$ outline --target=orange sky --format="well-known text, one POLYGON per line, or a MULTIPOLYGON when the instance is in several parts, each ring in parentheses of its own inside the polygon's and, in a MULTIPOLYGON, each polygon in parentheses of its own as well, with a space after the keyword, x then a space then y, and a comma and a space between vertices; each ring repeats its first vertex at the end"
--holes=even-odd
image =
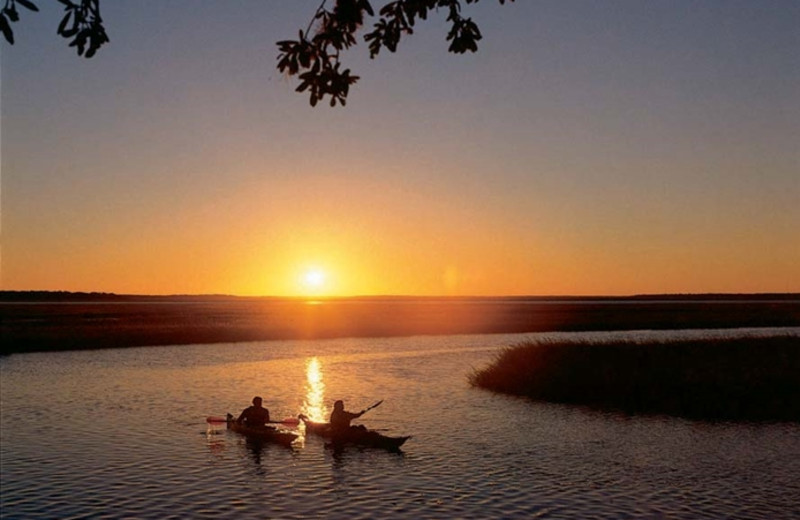
POLYGON ((221 293, 243 295, 573 295, 716 292, 800 292, 800 152, 795 138, 800 134, 800 9, 792 1, 734 7, 724 2, 626 3, 626 9, 575 2, 479 4, 474 15, 485 36, 475 56, 448 55, 443 22, 434 20, 402 45, 399 53, 370 61, 363 44, 349 54, 348 63, 361 77, 346 108, 315 108, 275 71, 276 42, 305 25, 316 4, 302 2, 266 9, 232 3, 221 21, 214 2, 142 0, 154 9, 104 3, 104 16, 112 41, 91 60, 80 59, 53 33, 61 11, 46 9, 17 23, 17 45, 2 45, 2 289, 95 291, 147 294, 221 293), (218 41, 195 29, 222 23, 238 29, 218 41), (320 285, 310 286, 303 277, 313 268, 323 273, 320 285))

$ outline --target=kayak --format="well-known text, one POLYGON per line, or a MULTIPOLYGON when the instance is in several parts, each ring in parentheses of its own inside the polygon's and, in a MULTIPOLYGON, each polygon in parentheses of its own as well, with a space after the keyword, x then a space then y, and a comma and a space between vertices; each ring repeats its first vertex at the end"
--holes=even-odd
POLYGON ((265 426, 260 428, 246 426, 236 421, 231 414, 227 414, 227 428, 230 430, 245 436, 249 439, 262 441, 279 444, 289 447, 294 440, 298 438, 298 435, 269 426, 265 426))
POLYGON ((303 415, 299 415, 305 426, 305 430, 307 434, 314 434, 329 439, 334 446, 350 444, 358 446, 373 448, 380 448, 388 450, 398 450, 411 436, 401 436, 397 437, 387 436, 375 431, 366 429, 362 426, 351 426, 350 429, 343 432, 333 432, 329 423, 312 421, 303 415))

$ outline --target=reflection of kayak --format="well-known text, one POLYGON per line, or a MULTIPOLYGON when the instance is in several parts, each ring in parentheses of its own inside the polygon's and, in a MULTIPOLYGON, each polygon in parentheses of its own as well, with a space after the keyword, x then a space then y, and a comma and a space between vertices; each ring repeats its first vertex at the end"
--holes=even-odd
POLYGON ((227 416, 227 428, 232 431, 236 432, 245 436, 250 439, 257 440, 289 446, 294 440, 298 438, 298 435, 269 426, 265 426, 261 428, 249 427, 237 422, 230 413, 227 416))
POLYGON ((365 447, 380 448, 391 450, 398 450, 411 436, 406 436, 394 437, 381 434, 375 431, 369 430, 361 426, 351 426, 350 429, 343 432, 333 432, 329 423, 319 422, 312 421, 302 414, 299 418, 304 422, 306 433, 318 435, 331 440, 332 444, 337 445, 351 444, 365 447))

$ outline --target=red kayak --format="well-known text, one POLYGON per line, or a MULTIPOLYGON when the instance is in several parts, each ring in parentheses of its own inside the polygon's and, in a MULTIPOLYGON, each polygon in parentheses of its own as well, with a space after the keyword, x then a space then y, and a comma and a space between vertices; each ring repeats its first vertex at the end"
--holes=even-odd
POLYGON ((270 426, 266 426, 258 428, 246 426, 236 421, 231 414, 227 414, 227 428, 232 431, 239 433, 251 439, 264 441, 279 444, 286 446, 290 446, 294 440, 298 438, 296 434, 275 428, 270 426))

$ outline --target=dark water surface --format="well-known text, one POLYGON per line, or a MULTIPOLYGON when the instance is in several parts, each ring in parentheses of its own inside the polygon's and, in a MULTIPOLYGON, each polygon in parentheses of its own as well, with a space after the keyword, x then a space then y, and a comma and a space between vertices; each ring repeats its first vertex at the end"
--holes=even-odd
POLYGON ((800 484, 800 424, 703 423, 668 417, 628 417, 507 397, 469 387, 467 375, 490 362, 498 349, 533 337, 625 337, 758 334, 764 331, 659 332, 486 335, 285 341, 26 354, 0 358, 0 451, 2 488, 0 510, 2 518, 552 518, 796 518, 800 484), (413 435, 401 453, 352 449, 334 454, 319 438, 301 436, 295 447, 258 446, 227 430, 210 428, 204 418, 241 410, 255 394, 262 395, 274 418, 328 414, 334 399, 342 399, 355 411, 384 398, 384 403, 364 416, 362 422, 390 433, 413 435))

